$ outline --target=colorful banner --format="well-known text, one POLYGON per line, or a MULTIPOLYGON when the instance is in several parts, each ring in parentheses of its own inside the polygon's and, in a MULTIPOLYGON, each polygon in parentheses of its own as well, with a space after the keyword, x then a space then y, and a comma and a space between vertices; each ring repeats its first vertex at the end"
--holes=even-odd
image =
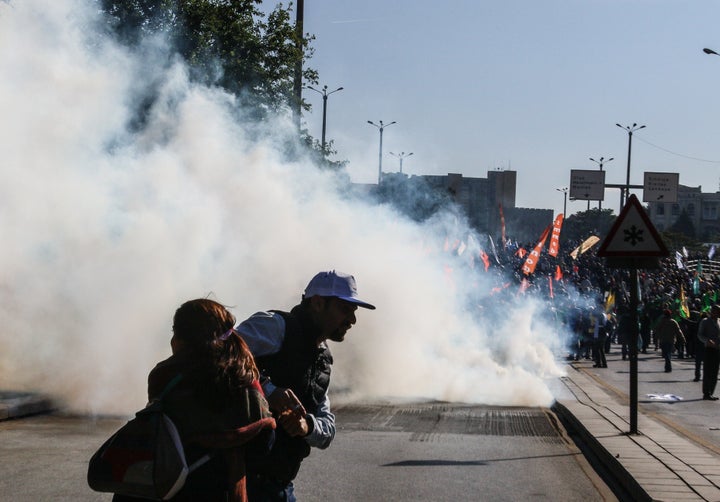
POLYGON ((614 292, 610 292, 607 297, 605 304, 604 311, 605 309, 605 313, 611 313, 615 306, 615 294, 614 292))
POLYGON ((573 259, 577 259, 578 255, 582 254, 591 248, 591 247, 601 240, 596 236, 591 236, 584 241, 574 250, 569 254, 573 259))
POLYGON ((689 308, 684 290, 684 287, 681 283, 680 287, 680 291, 679 306, 678 310, 681 317, 685 319, 690 319, 690 313, 689 308))
POLYGON ((530 253, 527 258, 522 268, 524 275, 530 275, 534 272, 542 250, 544 246, 552 227, 552 224, 547 226, 540 238, 534 249, 530 253))
POLYGON ((552 233, 548 249, 548 253, 550 256, 557 257, 559 250, 559 239, 564 216, 561 212, 555 219, 553 224, 552 233))

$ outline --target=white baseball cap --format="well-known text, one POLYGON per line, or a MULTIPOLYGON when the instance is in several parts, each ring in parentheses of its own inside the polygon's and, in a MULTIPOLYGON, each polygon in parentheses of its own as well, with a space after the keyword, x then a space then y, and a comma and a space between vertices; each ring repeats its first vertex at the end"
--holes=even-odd
POLYGON ((304 294, 304 298, 309 298, 314 296, 335 297, 356 304, 361 307, 369 309, 375 309, 375 306, 359 299, 357 293, 356 281, 352 275, 346 274, 334 270, 317 273, 311 280, 305 290, 304 294))

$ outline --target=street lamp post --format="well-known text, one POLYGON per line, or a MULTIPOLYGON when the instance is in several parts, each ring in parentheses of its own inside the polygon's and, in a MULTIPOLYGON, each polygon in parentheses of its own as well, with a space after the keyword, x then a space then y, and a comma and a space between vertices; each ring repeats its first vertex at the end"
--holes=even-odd
POLYGON ((631 158, 632 137, 634 132, 641 129, 646 127, 645 125, 637 126, 637 124, 633 122, 632 126, 623 126, 616 123, 616 127, 617 126, 627 131, 629 137, 628 148, 627 167, 626 182, 624 190, 621 190, 620 211, 624 207, 625 203, 629 197, 630 176, 631 158))
POLYGON ((408 153, 402 152, 400 154, 392 153, 394 152, 389 152, 390 154, 398 158, 399 160, 399 171, 402 175, 403 170, 402 172, 403 159, 412 155, 413 155, 413 152, 408 153))
POLYGON ((708 48, 704 48, 703 51, 705 54, 712 55, 720 55, 720 54, 713 50, 708 48))
MULTIPOLYGON (((603 171, 603 164, 611 161, 615 159, 614 158, 610 158, 606 160, 605 161, 604 157, 600 157, 598 161, 592 158, 589 158, 589 160, 594 162, 598 164, 599 166, 600 171, 603 171)), ((598 204, 598 209, 601 210, 602 208, 602 200, 600 200, 598 204)))
POLYGON ((385 125, 381 119, 378 124, 368 120, 367 122, 375 127, 379 129, 379 162, 378 185, 379 185, 381 181, 382 173, 382 154, 383 134, 384 128, 397 123, 394 121, 385 125))
POLYGON ((332 91, 328 92, 327 89, 327 85, 324 85, 321 91, 310 86, 305 86, 309 89, 317 92, 322 95, 323 99, 323 111, 322 126, 321 147, 324 155, 325 154, 326 136, 326 122, 327 100, 328 96, 343 89, 343 87, 340 87, 332 91))
POLYGON ((562 192, 563 192, 564 196, 563 209, 563 217, 566 218, 567 198, 568 191, 568 187, 565 187, 561 188, 556 188, 557 191, 562 192))

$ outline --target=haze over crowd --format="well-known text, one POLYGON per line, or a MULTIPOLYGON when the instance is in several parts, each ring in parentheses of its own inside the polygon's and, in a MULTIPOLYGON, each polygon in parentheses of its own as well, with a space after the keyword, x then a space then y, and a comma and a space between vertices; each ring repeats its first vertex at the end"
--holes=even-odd
MULTIPOLYGON (((345 197, 340 180, 305 161, 284 162, 272 137, 260 142, 249 141, 248 124, 236 122, 232 97, 218 90, 192 84, 181 61, 165 68, 146 58, 165 50, 156 40, 138 55, 119 47, 98 28, 100 21, 90 2, 79 0, 0 2, 0 105, 5 120, 0 121, 0 233, 3 239, 0 280, 0 388, 49 393, 72 411, 127 414, 144 405, 147 373, 156 362, 168 356, 172 313, 185 300, 208 295, 230 306, 239 320, 260 309, 293 307, 310 277, 320 270, 333 268, 355 274, 362 297, 378 306, 375 312, 361 312, 345 343, 333 347, 337 362, 333 383, 346 399, 412 398, 520 405, 548 405, 552 399, 547 380, 562 373, 554 358, 563 341, 538 312, 545 306, 520 296, 515 309, 479 313, 474 298, 490 293, 481 268, 470 268, 468 259, 486 239, 473 234, 461 217, 449 211, 421 225, 406 220, 391 209, 345 197), (143 81, 160 82, 161 95, 149 112, 145 127, 137 131, 127 127, 143 81), (465 241, 467 255, 443 250, 447 238, 465 241)), ((293 134, 293 125, 278 120, 270 128, 279 135, 293 134)))

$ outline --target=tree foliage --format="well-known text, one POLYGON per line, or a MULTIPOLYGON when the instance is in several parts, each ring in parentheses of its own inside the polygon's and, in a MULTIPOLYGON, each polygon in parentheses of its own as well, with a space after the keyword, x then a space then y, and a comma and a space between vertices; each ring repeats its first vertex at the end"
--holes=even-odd
MULTIPOLYGON (((252 118, 261 120, 274 113, 282 113, 294 108, 297 103, 293 88, 296 63, 302 61, 303 77, 306 82, 317 83, 317 72, 304 64, 312 55, 311 42, 315 37, 298 35, 291 20, 291 3, 286 8, 281 2, 265 17, 259 8, 262 0, 98 0, 103 12, 107 15, 113 29, 122 42, 130 46, 138 46, 143 40, 160 35, 164 36, 188 65, 193 79, 208 85, 217 85, 237 96, 243 109, 252 118)), ((307 111, 309 105, 303 102, 300 106, 307 111)))
POLYGON ((681 234, 687 237, 693 241, 696 237, 696 231, 693 223, 686 210, 684 208, 681 213, 678 217, 676 221, 669 227, 668 231, 672 233, 681 234))
POLYGON ((592 209, 576 213, 568 217, 564 222, 561 234, 561 239, 573 241, 583 240, 591 235, 596 235, 602 238, 608 233, 615 219, 612 209, 592 209))

